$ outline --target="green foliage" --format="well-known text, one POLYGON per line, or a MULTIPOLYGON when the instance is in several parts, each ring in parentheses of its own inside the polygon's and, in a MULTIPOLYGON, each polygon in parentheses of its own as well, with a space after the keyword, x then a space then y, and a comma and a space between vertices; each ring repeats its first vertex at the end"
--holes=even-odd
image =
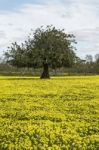
POLYGON ((73 48, 72 43, 76 43, 74 37, 75 39, 74 35, 70 34, 67 34, 63 31, 65 30, 56 29, 55 27, 51 26, 47 26, 46 29, 43 29, 43 27, 37 29, 34 33, 34 38, 32 41, 31 39, 29 40, 30 44, 28 44, 35 47, 33 48, 37 51, 35 53, 38 57, 40 61, 40 65, 41 65, 42 59, 45 58, 47 59, 51 67, 54 68, 65 66, 71 67, 74 62, 75 58, 74 47, 73 48))
POLYGON ((41 80, 37 77, 33 78, 29 77, 0 77, 0 150, 12 150, 16 149, 21 150, 25 149, 26 150, 85 150, 99 150, 99 124, 98 120, 99 114, 99 100, 98 102, 99 96, 99 76, 93 76, 87 77, 89 76, 83 77, 84 76, 79 77, 55 77, 49 80, 41 80))
POLYGON ((56 68, 64 66, 66 67, 70 67, 74 64, 76 56, 74 50, 76 49, 72 46, 75 42, 76 44, 74 35, 65 33, 64 30, 56 29, 55 27, 51 26, 47 26, 45 29, 42 27, 35 30, 28 39, 25 43, 20 46, 16 42, 12 44, 12 45, 9 49, 5 54, 8 60, 8 62, 15 66, 20 67, 25 67, 23 66, 29 67, 33 67, 37 68, 42 66, 42 62, 44 58, 46 58, 51 68, 56 68))
POLYGON ((17 44, 17 42, 14 43, 13 42, 11 47, 8 47, 8 51, 6 53, 5 51, 5 56, 7 60, 7 63, 11 65, 18 67, 16 68, 25 67, 26 66, 27 60, 27 56, 24 54, 26 53, 25 50, 26 52, 24 45, 22 44, 21 46, 17 44))

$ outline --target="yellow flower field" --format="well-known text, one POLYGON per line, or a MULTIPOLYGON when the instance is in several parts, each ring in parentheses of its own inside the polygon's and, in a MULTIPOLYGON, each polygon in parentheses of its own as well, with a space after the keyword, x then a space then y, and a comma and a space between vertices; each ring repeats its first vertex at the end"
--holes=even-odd
POLYGON ((49 80, 41 80, 35 76, 35 78, 29 77, 2 77, 1 75, 0 80, 0 150, 99 150, 99 76, 83 76, 77 77, 79 76, 71 77, 53 77, 49 80))

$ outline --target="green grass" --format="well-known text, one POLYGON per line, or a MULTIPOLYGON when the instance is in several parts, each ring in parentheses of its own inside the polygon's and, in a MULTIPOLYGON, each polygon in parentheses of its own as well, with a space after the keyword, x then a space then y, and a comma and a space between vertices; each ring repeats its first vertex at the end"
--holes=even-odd
POLYGON ((98 150, 99 148, 99 76, 93 76, 57 77, 53 77, 49 80, 41 80, 37 77, 5 77, 1 76, 0 79, 0 150, 98 150))

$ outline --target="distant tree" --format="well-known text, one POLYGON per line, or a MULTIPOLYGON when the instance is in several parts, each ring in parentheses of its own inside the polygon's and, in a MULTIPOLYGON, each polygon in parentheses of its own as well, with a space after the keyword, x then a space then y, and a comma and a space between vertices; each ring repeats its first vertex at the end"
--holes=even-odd
POLYGON ((49 78, 49 72, 48 70, 49 66, 54 69, 56 68, 63 67, 72 67, 75 62, 76 57, 75 50, 73 43, 76 43, 75 38, 76 37, 72 34, 66 34, 64 30, 57 29, 51 25, 52 26, 47 26, 45 29, 42 27, 36 29, 28 38, 28 39, 23 46, 20 46, 16 43, 12 44, 12 45, 9 49, 5 54, 9 60, 9 62, 13 65, 18 67, 27 66, 34 67, 38 68, 43 66, 43 72, 41 76, 41 78, 49 78))
POLYGON ((99 74, 99 54, 96 54, 95 57, 94 68, 94 72, 99 74))
POLYGON ((87 64, 88 62, 89 64, 93 62, 93 56, 91 55, 86 55, 85 59, 87 64))
POLYGON ((99 63, 99 54, 97 54, 96 53, 95 58, 96 63, 99 63))
POLYGON ((19 68, 24 66, 24 60, 26 59, 23 59, 24 49, 19 45, 15 42, 16 43, 12 43, 11 47, 8 47, 8 51, 6 52, 5 53, 6 58, 8 63, 19 68))

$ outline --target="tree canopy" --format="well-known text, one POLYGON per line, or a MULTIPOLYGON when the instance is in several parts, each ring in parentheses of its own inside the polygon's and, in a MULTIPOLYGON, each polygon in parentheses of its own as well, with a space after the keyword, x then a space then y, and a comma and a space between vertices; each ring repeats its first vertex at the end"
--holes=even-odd
POLYGON ((72 67, 73 63, 74 64, 76 57, 74 43, 76 43, 75 38, 76 37, 72 34, 66 34, 64 30, 56 29, 54 26, 50 25, 45 28, 44 29, 42 25, 41 27, 36 29, 33 33, 33 30, 32 32, 28 38, 28 40, 24 42, 24 44, 19 45, 15 42, 16 43, 12 43, 11 47, 9 47, 7 52, 5 53, 6 59, 7 57, 8 62, 14 66, 21 67, 33 67, 38 68, 42 67, 42 64, 45 59, 47 60, 49 66, 54 69, 56 68, 63 67, 72 67))

